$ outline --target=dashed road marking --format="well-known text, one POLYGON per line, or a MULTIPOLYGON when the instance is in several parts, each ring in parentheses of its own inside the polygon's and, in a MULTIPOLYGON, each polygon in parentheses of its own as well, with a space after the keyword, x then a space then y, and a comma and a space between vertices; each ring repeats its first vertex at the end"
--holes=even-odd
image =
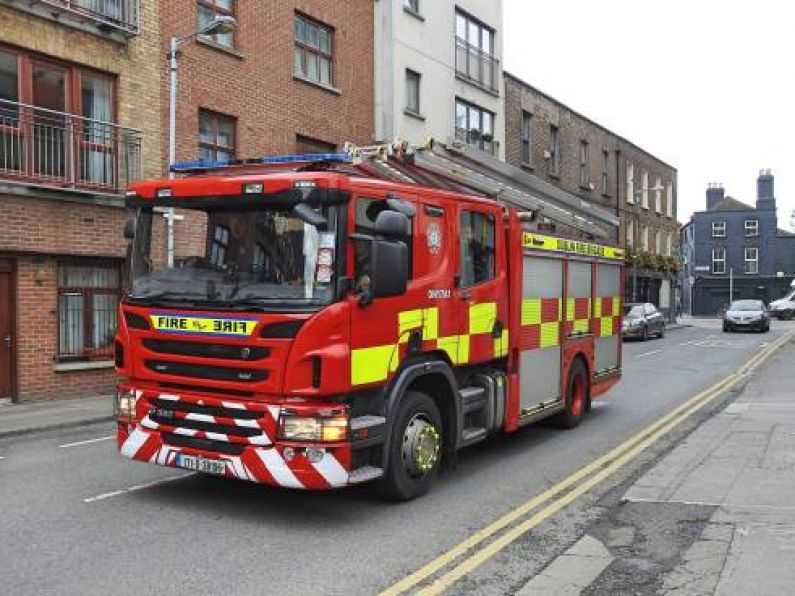
POLYGON ((195 472, 190 472, 190 473, 164 478, 146 483, 106 493, 83 499, 83 503, 91 503, 104 500, 129 493, 153 487, 159 485, 187 478, 196 474, 195 472))
POLYGON ((102 437, 81 441, 75 442, 59 445, 59 448, 68 448, 90 444, 108 440, 115 439, 117 435, 111 435, 109 436, 102 437))
POLYGON ((662 349, 656 349, 658 350, 654 350, 634 356, 634 358, 638 359, 657 354, 664 352, 664 350, 662 349))

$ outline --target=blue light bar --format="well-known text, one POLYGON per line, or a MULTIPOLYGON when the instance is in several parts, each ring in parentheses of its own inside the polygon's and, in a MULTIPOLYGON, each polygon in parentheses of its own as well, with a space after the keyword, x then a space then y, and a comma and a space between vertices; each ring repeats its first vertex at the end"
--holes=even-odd
POLYGON ((193 171, 205 169, 215 169, 251 165, 277 165, 326 162, 351 163, 353 158, 346 153, 323 153, 319 154, 303 154, 276 156, 269 156, 258 158, 221 161, 196 161, 175 163, 170 166, 170 171, 177 172, 193 171))

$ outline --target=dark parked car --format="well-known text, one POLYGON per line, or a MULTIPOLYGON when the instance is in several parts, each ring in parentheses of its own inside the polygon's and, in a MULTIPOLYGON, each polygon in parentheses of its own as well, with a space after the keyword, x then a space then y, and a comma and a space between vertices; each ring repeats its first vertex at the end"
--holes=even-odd
POLYGON ((770 327, 770 321, 768 311, 764 303, 760 300, 738 300, 731 303, 723 317, 723 332, 729 332, 741 329, 750 329, 765 332, 769 331, 770 327))
POLYGON ((663 314, 651 303, 625 303, 622 325, 622 336, 625 338, 637 338, 644 341, 648 339, 650 335, 657 335, 662 338, 665 333, 665 322, 663 314))

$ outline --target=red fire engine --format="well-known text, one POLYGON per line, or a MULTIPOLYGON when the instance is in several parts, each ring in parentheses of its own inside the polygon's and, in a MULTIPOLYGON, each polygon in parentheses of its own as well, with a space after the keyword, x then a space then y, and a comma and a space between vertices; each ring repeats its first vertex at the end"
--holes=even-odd
POLYGON ((136 214, 124 233, 130 241, 130 286, 121 304, 115 356, 120 381, 116 399, 119 450, 130 459, 278 486, 320 490, 347 486, 378 479, 391 497, 408 500, 427 491, 443 460, 497 432, 509 432, 552 415, 566 429, 577 425, 594 400, 620 380, 623 251, 597 243, 553 237, 542 231, 547 216, 595 232, 597 224, 551 203, 543 204, 519 180, 494 167, 492 177, 456 162, 454 152, 438 147, 405 151, 380 149, 319 156, 296 156, 226 164, 185 164, 176 168, 190 176, 133 184, 126 203, 136 214), (160 242, 174 220, 172 207, 182 213, 176 260, 165 259, 160 242), (489 183, 500 188, 498 199, 476 197, 489 183))

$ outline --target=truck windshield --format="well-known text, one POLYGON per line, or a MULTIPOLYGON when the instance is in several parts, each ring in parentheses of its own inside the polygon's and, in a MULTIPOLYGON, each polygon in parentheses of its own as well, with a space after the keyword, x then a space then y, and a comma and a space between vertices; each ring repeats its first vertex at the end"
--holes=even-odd
POLYGON ((337 207, 324 207, 319 210, 329 223, 321 229, 300 219, 289 210, 268 208, 232 210, 228 209, 182 211, 183 218, 175 224, 176 249, 173 268, 166 265, 166 222, 163 214, 140 208, 136 216, 135 236, 130 251, 131 282, 127 300, 131 302, 167 305, 172 304, 230 308, 309 308, 330 303, 334 297, 337 207))

